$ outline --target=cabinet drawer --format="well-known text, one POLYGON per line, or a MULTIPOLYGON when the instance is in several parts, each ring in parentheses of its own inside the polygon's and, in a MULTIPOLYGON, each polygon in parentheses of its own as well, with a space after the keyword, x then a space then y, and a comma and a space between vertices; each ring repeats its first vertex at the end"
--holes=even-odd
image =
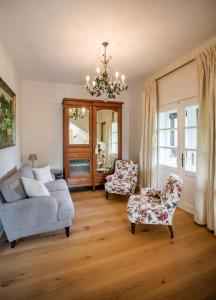
POLYGON ((67 180, 69 188, 70 187, 77 187, 86 186, 90 186, 92 185, 92 181, 91 178, 68 178, 67 180))

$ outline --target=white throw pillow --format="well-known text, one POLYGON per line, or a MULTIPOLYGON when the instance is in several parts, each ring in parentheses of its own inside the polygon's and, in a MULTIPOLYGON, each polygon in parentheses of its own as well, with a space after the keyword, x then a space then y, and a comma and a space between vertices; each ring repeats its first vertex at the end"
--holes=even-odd
POLYGON ((21 177, 21 178, 25 192, 26 193, 28 197, 35 197, 46 196, 50 196, 50 194, 48 190, 44 184, 39 181, 31 179, 25 177, 21 177))
POLYGON ((46 183, 54 180, 51 173, 49 164, 48 166, 40 168, 33 168, 34 175, 36 180, 37 180, 43 183, 46 183))

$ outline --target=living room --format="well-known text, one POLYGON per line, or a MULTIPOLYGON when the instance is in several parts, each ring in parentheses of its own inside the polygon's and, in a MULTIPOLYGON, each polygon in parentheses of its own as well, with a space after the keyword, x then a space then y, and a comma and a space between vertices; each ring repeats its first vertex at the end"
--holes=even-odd
POLYGON ((216 0, 99 1, 45 0, 0 0, 0 222, 0 265, 2 271, 0 277, 0 299, 214 299, 216 299, 216 287, 215 236, 216 232, 215 165, 215 153, 216 50, 216 0), (13 175, 16 179, 17 186, 10 180, 13 175))

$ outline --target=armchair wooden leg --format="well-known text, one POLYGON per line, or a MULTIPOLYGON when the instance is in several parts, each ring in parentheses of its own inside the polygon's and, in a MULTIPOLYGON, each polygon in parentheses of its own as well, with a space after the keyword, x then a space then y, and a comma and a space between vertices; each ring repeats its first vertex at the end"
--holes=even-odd
POLYGON ((135 228, 136 224, 135 223, 131 223, 131 230, 133 235, 135 232, 135 228))
POLYGON ((106 198, 108 201, 109 196, 109 192, 106 191, 106 198))
POLYGON ((173 230, 172 225, 168 225, 169 230, 171 238, 172 240, 174 238, 174 234, 173 230))
POLYGON ((68 238, 70 234, 70 227, 65 227, 66 235, 68 238))
POLYGON ((16 244, 16 240, 15 240, 11 242, 11 248, 14 248, 16 244))

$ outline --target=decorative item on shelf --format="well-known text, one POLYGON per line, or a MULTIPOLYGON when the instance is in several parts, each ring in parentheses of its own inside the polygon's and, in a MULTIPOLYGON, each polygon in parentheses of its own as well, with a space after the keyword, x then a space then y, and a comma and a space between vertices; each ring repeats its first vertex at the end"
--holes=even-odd
POLYGON ((35 165, 34 162, 37 161, 37 156, 34 152, 34 154, 30 154, 29 156, 29 160, 32 161, 32 166, 34 169, 35 165))
POLYGON ((69 117, 75 119, 75 120, 79 119, 83 119, 86 115, 86 109, 84 108, 70 108, 69 111, 69 117))
POLYGON ((111 76, 109 74, 109 64, 111 60, 112 57, 107 57, 106 48, 108 46, 108 42, 103 42, 102 44, 104 47, 104 53, 102 57, 101 63, 103 64, 103 69, 101 72, 99 66, 96 70, 97 74, 94 78, 94 79, 91 84, 90 81, 90 77, 88 74, 86 77, 86 82, 85 86, 84 86, 91 96, 94 96, 99 97, 104 95, 107 98, 111 99, 115 99, 116 95, 120 95, 123 92, 127 90, 128 86, 126 82, 125 81, 125 75, 121 74, 121 80, 119 80, 119 72, 116 71, 115 76, 115 80, 113 80, 111 76))

